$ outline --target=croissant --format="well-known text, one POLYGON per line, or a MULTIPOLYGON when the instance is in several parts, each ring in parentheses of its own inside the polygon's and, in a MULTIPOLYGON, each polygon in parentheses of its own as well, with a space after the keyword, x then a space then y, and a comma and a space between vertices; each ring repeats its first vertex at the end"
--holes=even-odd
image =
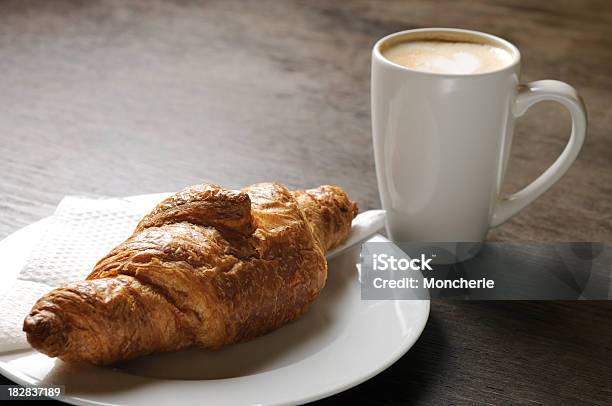
POLYGON ((290 191, 277 183, 260 183, 236 191, 209 184, 191 186, 163 201, 139 222, 133 234, 98 262, 86 280, 53 290, 38 300, 24 321, 23 329, 32 348, 63 361, 108 364, 158 352, 172 351, 191 346, 214 348, 260 336, 298 318, 318 296, 326 281, 327 271, 325 252, 343 241, 349 232, 357 207, 338 186, 326 186, 304 191, 290 191))

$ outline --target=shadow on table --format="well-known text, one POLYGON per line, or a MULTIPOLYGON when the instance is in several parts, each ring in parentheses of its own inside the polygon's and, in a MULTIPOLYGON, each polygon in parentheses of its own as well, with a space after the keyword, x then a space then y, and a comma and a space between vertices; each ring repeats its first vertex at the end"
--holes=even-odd
MULTIPOLYGON (((582 346, 590 342, 607 344, 609 337, 602 333, 602 325, 595 320, 607 321, 612 307, 612 301, 600 300, 585 300, 569 301, 554 300, 552 301, 468 301, 460 303, 464 311, 473 314, 488 325, 501 331, 513 332, 515 336, 515 344, 520 336, 524 341, 530 338, 545 338, 554 339, 548 344, 564 346, 574 344, 582 346)), ((524 345, 531 344, 527 341, 524 345)))

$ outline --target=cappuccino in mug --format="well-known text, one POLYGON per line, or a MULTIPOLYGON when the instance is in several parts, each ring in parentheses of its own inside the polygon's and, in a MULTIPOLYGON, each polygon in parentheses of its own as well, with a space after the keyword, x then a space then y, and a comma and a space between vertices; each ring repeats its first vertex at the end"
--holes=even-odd
POLYGON ((433 40, 418 40, 398 43, 383 51, 383 56, 392 62, 411 69, 432 73, 447 74, 474 74, 495 71, 510 65, 513 61, 513 57, 510 52, 500 47, 482 43, 433 40))
POLYGON ((584 140, 587 122, 584 106, 575 89, 563 82, 548 80, 520 84, 520 54, 518 49, 507 41, 489 34, 460 29, 431 28, 404 31, 390 35, 378 41, 372 50, 372 74, 371 81, 373 145, 381 204, 386 213, 387 234, 396 242, 423 242, 424 246, 443 250, 452 255, 444 263, 468 258, 474 254, 490 228, 500 225, 519 212, 559 180, 575 160, 584 140), (573 123, 569 142, 557 160, 535 180, 523 189, 509 196, 500 194, 510 155, 515 121, 534 104, 546 100, 558 102, 569 110, 573 123))

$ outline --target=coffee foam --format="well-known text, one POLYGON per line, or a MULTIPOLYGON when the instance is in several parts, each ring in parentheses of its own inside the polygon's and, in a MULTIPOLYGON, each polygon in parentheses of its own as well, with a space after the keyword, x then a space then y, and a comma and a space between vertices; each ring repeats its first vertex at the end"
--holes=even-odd
POLYGON ((488 72, 500 69, 510 64, 513 59, 511 53, 504 49, 492 45, 477 43, 428 40, 424 41, 412 41, 396 44, 383 51, 383 55, 392 62, 413 69, 426 72, 446 74, 471 74, 488 72))

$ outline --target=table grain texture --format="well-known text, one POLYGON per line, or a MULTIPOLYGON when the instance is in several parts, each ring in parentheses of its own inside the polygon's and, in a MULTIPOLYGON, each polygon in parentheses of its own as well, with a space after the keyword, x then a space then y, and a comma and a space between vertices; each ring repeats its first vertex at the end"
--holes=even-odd
MULTIPOLYGON (((552 78, 569 82, 579 90, 587 104, 590 126, 581 155, 563 179, 519 215, 489 234, 492 240, 612 241, 612 1, 344 1, 176 1, 0 1, 0 238, 52 213, 62 196, 74 194, 119 196, 176 190, 205 180, 233 188, 259 181, 276 180, 290 187, 303 188, 326 183, 342 185, 364 210, 379 207, 371 141, 369 89, 370 49, 376 39, 397 30, 434 26, 467 28, 490 32, 516 43, 523 53, 523 81, 552 78)), ((377 405, 414 404, 612 404, 612 302, 471 302, 433 301, 429 323, 416 345, 392 367, 361 385, 320 402, 326 404, 349 402, 377 405)), ((570 125, 568 114, 558 105, 544 102, 532 109, 518 124, 505 193, 520 189, 552 163, 567 141, 570 125)))

